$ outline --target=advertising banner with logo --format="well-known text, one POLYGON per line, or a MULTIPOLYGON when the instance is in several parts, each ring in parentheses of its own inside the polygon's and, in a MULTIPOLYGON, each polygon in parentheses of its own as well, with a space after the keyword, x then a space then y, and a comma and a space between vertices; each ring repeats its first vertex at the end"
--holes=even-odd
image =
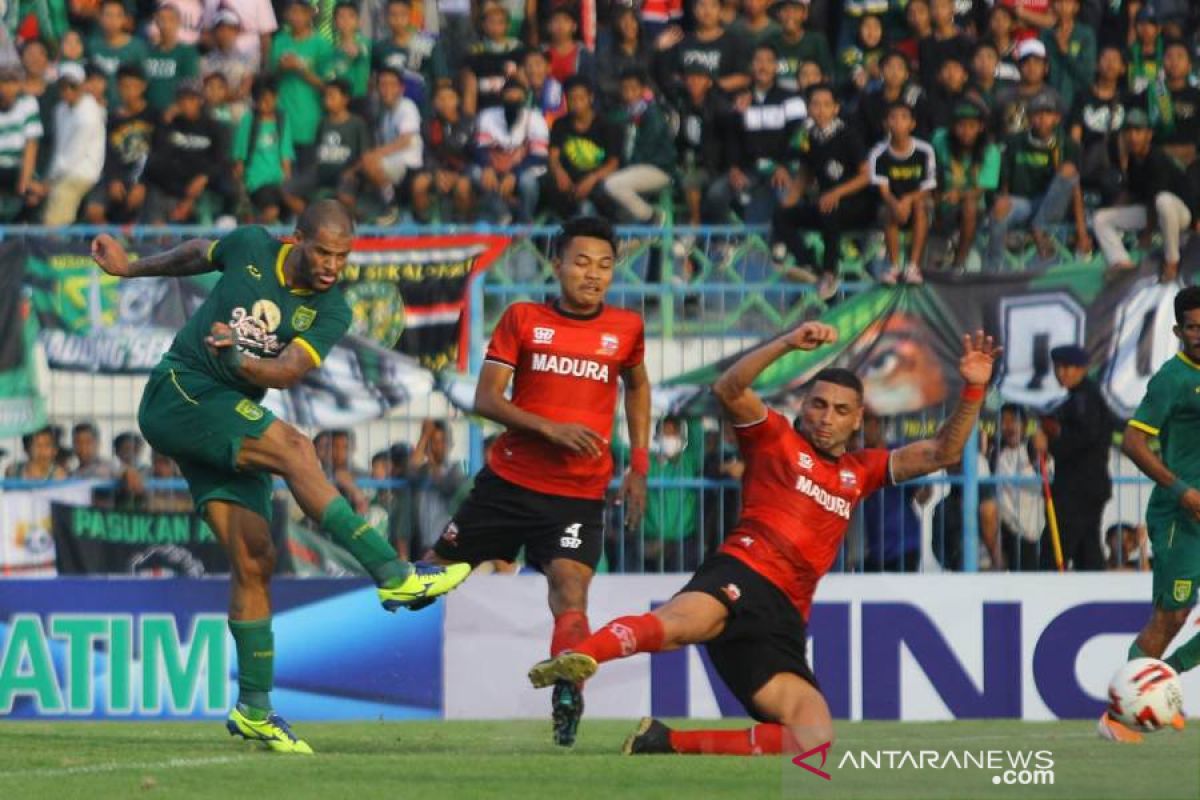
POLYGON ((25 575, 55 575, 56 553, 52 522, 52 505, 86 506, 90 502, 95 481, 70 481, 43 488, 0 492, 0 576, 25 575))
MULTIPOLYGON (((1005 718, 1034 720, 1096 718, 1105 705, 1108 681, 1125 659, 1130 641, 1150 616, 1149 573, 1103 574, 1024 574, 832 576, 822 581, 809 623, 810 660, 834 716, 845 719, 910 720, 1005 718)), ((445 640, 447 718, 542 718, 549 712, 549 692, 531 690, 525 676, 530 665, 546 657, 553 622, 544 607, 545 581, 539 576, 496 576, 472 579, 448 599, 445 640), (478 669, 480 652, 487 652, 488 670, 478 669)), ((745 712, 724 686, 701 648, 691 648, 608 663, 587 685, 587 716, 619 718, 743 716, 745 712)), ((589 590, 589 617, 594 628, 615 617, 643 613, 670 599, 686 581, 686 576, 599 576, 589 590)), ((1200 715, 1200 671, 1183 675, 1185 711, 1200 715)), ((1197 629, 1190 623, 1183 629, 1188 636, 1197 629)))
MULTIPOLYGON (((359 237, 339 284, 354 313, 350 333, 300 386, 286 392, 271 392, 265 404, 287 419, 307 425, 340 426, 381 416, 392 408, 433 390, 432 370, 467 364, 465 317, 469 281, 501 255, 511 239, 499 235, 467 234, 429 236, 359 237)), ((118 279, 104 274, 92 263, 86 242, 29 238, 11 241, 17 260, 23 257, 43 346, 51 369, 124 374, 145 374, 157 363, 186 319, 195 312, 219 277, 216 273, 180 278, 118 279)), ((132 256, 165 250, 179 243, 175 238, 131 242, 132 256)), ((268 333, 280 323, 279 314, 265 308, 243 311, 268 333)), ((311 321, 302 317, 291 321, 298 331, 311 321)))
MULTIPOLYGON (((1094 266, 1069 263, 1046 271, 994 275, 929 273, 925 285, 905 288, 880 287, 854 296, 828 310, 820 319, 838 328, 838 344, 813 351, 796 351, 777 360, 762 373, 754 387, 781 408, 796 404, 801 389, 819 369, 831 366, 850 368, 863 378, 867 402, 879 415, 892 416, 936 408, 956 395, 960 382, 957 370, 962 334, 982 328, 995 335, 1005 348, 997 370, 997 388, 1004 399, 1037 409, 1049 407, 1065 395, 1053 376, 1049 352, 1058 345, 1079 344, 1089 351, 1092 368, 1114 412, 1127 417, 1136 408, 1154 371, 1177 351, 1172 300, 1180 285, 1163 285, 1148 271, 1134 271, 1108 277, 1094 266)), ((712 400, 704 389, 741 355, 737 354, 671 379, 663 387, 679 406, 694 408, 712 400)))
MULTIPOLYGON (((236 656, 226 622, 229 586, 226 580, 175 580, 62 578, 54 581, 0 580, 0 716, 12 719, 51 719, 224 718, 236 697, 236 656)), ((319 719, 422 719, 442 716, 442 604, 415 614, 385 615, 369 582, 359 580, 279 579, 272 584, 276 657, 274 702, 292 721, 319 719)))

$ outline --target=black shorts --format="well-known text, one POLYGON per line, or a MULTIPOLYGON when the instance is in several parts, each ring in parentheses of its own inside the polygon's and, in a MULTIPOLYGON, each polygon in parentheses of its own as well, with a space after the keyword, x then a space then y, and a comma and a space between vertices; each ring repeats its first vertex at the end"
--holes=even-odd
POLYGON ((442 559, 475 565, 484 561, 499 559, 513 561, 523 546, 527 563, 542 571, 553 559, 564 558, 582 563, 594 569, 599 561, 603 547, 604 501, 543 494, 514 484, 501 478, 485 466, 477 475, 473 488, 432 549, 442 559))
POLYGON ((780 673, 795 673, 818 689, 819 685, 808 663, 806 651, 807 631, 805 622, 796 608, 782 591, 737 558, 720 552, 709 557, 680 592, 700 592, 713 597, 726 606, 730 614, 722 634, 704 644, 712 662, 728 687, 752 717, 763 722, 778 721, 762 717, 751 699, 771 678, 780 673))

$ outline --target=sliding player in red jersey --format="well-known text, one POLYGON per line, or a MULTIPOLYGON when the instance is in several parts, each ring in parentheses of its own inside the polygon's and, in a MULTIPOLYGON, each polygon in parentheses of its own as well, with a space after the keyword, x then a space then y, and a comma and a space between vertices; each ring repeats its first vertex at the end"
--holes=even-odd
MULTIPOLYGON (((616 246, 612 225, 594 216, 568 221, 557 236, 554 269, 560 283, 560 296, 545 303, 519 302, 506 309, 493 334, 475 394, 475 412, 507 427, 491 449, 487 465, 478 475, 472 491, 435 545, 432 560, 443 564, 514 559, 524 546, 526 561, 547 576, 554 627, 550 650, 552 657, 581 643, 590 634, 586 611, 588 588, 603 549, 605 494, 614 472, 609 440, 621 378, 632 456, 620 490, 627 526, 638 523, 645 505, 650 411, 650 386, 643 363, 644 343, 643 322, 639 314, 604 305, 613 274, 616 246), (504 395, 510 379, 514 383, 511 401, 504 395)), ((564 746, 573 745, 583 708, 581 681, 558 681, 552 699, 555 742, 564 746)))
POLYGON ((814 378, 802 404, 797 432, 786 418, 768 408, 750 388, 759 373, 791 350, 809 350, 837 341, 836 329, 822 323, 807 323, 740 358, 712 387, 735 426, 745 467, 742 518, 716 554, 709 557, 685 587, 670 602, 648 614, 617 618, 567 652, 533 666, 528 677, 538 689, 558 680, 587 680, 603 661, 704 643, 718 673, 759 724, 747 730, 677 731, 647 717, 625 743, 625 753, 718 753, 747 755, 810 750, 834 740, 830 712, 806 659, 806 622, 817 582, 832 567, 855 505, 881 486, 926 475, 958 462, 979 413, 999 348, 981 331, 966 337, 958 369, 965 385, 956 408, 934 437, 893 450, 869 449, 847 452, 847 446, 861 426, 864 408, 862 383, 845 369, 823 369, 814 378))

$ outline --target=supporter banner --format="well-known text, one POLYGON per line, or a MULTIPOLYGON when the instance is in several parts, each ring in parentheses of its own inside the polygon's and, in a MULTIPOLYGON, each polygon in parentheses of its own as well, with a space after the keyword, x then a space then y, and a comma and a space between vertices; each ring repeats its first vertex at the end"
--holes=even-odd
POLYGON ((42 427, 46 420, 43 400, 37 386, 33 345, 36 339, 37 324, 30 312, 30 303, 22 291, 23 270, 19 267, 21 243, 9 240, 0 242, 0 263, 4 263, 4 269, 0 271, 0 437, 19 436, 42 427))
MULTIPOLYGON (((1160 285, 1155 274, 1146 270, 1109 276, 1099 267, 1071 263, 1042 272, 994 275, 927 273, 925 285, 898 289, 881 287, 845 300, 825 313, 821 319, 839 329, 838 345, 809 352, 796 351, 778 360, 763 372, 755 387, 780 407, 795 406, 802 386, 821 368, 832 366, 851 368, 863 378, 868 402, 879 414, 892 415, 921 411, 954 398, 960 387, 957 370, 962 333, 982 328, 998 337, 1005 349, 997 370, 997 386, 1004 399, 1042 409, 1064 396, 1052 373, 1049 352, 1058 345, 1079 344, 1087 348, 1093 369, 1115 412, 1127 416, 1135 409, 1153 372, 1176 352, 1172 299, 1180 287, 1189 283, 1197 265, 1185 266, 1181 284, 1160 285)), ((704 390, 737 355, 669 380, 666 387, 676 387, 678 407, 710 402, 704 390)))
POLYGON ((0 494, 0 575, 55 575, 56 550, 52 529, 52 506, 57 503, 82 506, 90 503, 94 481, 72 481, 32 490, 6 491, 0 494))
POLYGON ((162 513, 125 511, 52 503, 51 512, 57 571, 61 575, 108 574, 130 574, 148 577, 199 577, 208 573, 228 573, 229 564, 221 545, 205 522, 196 513, 162 513))
MULTIPOLYGON (((467 235, 359 238, 340 283, 353 310, 351 333, 330 353, 322 367, 309 374, 302 385, 283 393, 271 392, 265 404, 282 417, 304 425, 341 426, 384 415, 389 409, 434 389, 430 371, 466 362, 466 330, 461 323, 470 278, 489 267, 511 240, 503 235, 467 235)), ((169 347, 176 332, 204 300, 218 276, 210 274, 186 278, 150 278, 123 281, 101 273, 90 259, 87 242, 30 239, 13 241, 12 247, 24 248, 27 275, 41 329, 40 340, 51 368, 109 373, 146 373, 169 347)), ((135 241, 131 255, 164 250, 179 243, 177 239, 135 241)))
MULTIPOLYGON (((1129 643, 1150 616, 1150 573, 1100 574, 981 574, 829 576, 821 584, 809 623, 811 663, 833 714, 840 719, 943 720, 959 718, 1097 719, 1105 705, 1108 680, 1126 657, 1129 643)), ((448 718, 545 718, 549 712, 549 692, 530 689, 525 675, 530 665, 546 657, 553 624, 545 607, 545 580, 538 575, 474 577, 448 598, 445 635, 445 713, 448 718), (480 669, 480 653, 486 653, 487 669, 480 669)), ((744 716, 745 712, 724 686, 702 648, 690 647, 675 652, 638 656, 604 665, 587 686, 587 716, 593 718, 744 716)), ((617 616, 643 613, 670 599, 686 580, 684 575, 599 576, 589 591, 589 617, 594 628, 617 616)), ((1200 714, 1200 671, 1183 675, 1185 709, 1191 717, 1200 714)), ((1189 621, 1176 645, 1196 631, 1189 621)))
MULTIPOLYGON (((236 654, 226 623, 228 581, 65 578, 53 581, 0 580, 0 716, 18 719, 223 718, 236 698, 236 654)), ((276 655, 273 702, 292 721, 304 720, 436 718, 442 714, 442 603, 417 613, 388 615, 379 608, 374 588, 361 580, 279 579, 271 584, 276 655)))

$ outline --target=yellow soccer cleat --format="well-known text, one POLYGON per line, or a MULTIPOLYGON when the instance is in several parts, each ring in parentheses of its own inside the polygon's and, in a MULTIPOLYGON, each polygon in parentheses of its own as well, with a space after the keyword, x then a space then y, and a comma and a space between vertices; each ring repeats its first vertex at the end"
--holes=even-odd
POLYGON ((261 742, 274 752, 312 755, 313 751, 307 743, 295 736, 287 722, 280 716, 272 712, 265 721, 250 720, 236 706, 230 713, 227 719, 226 727, 230 734, 238 736, 248 740, 261 742))
POLYGON ((412 564, 413 569, 410 575, 398 586, 377 589, 379 599, 385 610, 393 612, 402 607, 417 610, 430 604, 438 597, 449 592, 466 580, 472 570, 470 564, 460 563, 443 566, 418 561, 412 564))
POLYGON ((543 688, 553 685, 558 681, 565 681, 575 684, 581 683, 594 675, 598 668, 598 662, 589 655, 573 652, 564 652, 558 656, 535 664, 529 671, 528 675, 532 688, 543 688))

